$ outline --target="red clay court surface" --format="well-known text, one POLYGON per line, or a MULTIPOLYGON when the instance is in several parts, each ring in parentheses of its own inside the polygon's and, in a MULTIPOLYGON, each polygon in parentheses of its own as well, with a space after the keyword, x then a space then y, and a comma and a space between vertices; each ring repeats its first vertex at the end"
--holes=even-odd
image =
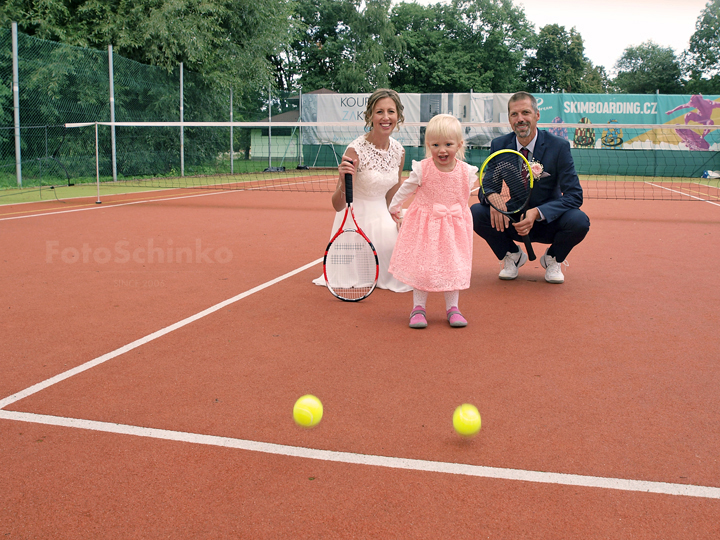
POLYGON ((360 304, 343 303, 310 282, 319 275, 332 220, 328 194, 197 192, 138 194, 118 198, 0 207, 3 331, 0 388, 0 537, 4 539, 194 538, 611 539, 716 539, 720 537, 720 286, 720 205, 716 202, 586 201, 592 224, 589 236, 570 256, 564 285, 548 285, 537 261, 524 265, 516 282, 498 281, 499 265, 481 239, 476 238, 472 287, 460 295, 460 307, 470 324, 466 329, 449 328, 441 294, 430 295, 428 329, 408 329, 411 295, 378 290, 360 304), (326 408, 322 422, 310 431, 294 425, 292 403, 305 393, 317 394, 326 408), (482 416, 482 431, 472 440, 455 435, 450 418, 455 407, 464 402, 476 404, 482 416))

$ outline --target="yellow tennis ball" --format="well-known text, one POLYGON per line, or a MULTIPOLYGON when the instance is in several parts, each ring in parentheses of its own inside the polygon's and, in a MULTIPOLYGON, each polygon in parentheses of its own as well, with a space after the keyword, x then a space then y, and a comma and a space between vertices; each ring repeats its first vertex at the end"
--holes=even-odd
POLYGON ((455 409, 453 416, 453 426, 458 433, 463 436, 471 436, 476 434, 481 428, 481 418, 477 408, 471 404, 462 404, 455 409))
POLYGON ((312 395, 304 395, 297 400, 293 409, 293 418, 298 425, 305 427, 313 427, 321 421, 323 414, 323 407, 321 401, 316 397, 312 395))

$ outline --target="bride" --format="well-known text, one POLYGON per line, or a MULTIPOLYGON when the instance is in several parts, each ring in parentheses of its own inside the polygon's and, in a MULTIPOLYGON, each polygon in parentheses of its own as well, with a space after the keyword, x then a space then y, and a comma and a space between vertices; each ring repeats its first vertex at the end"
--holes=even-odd
MULTIPOLYGON (((401 177, 405 158, 404 147, 390 136, 403 120, 403 106, 397 92, 387 89, 378 89, 369 98, 364 116, 366 125, 370 130, 356 139, 348 145, 340 163, 338 184, 332 196, 332 203, 336 213, 331 234, 340 226, 346 206, 344 177, 346 173, 353 175, 353 207, 355 216, 360 226, 376 248, 380 268, 377 287, 397 292, 411 292, 411 287, 393 277, 387 270, 398 233, 396 224, 388 212, 389 203, 402 183, 401 177)), ((318 285, 326 286, 325 280, 323 276, 312 281, 318 285)))

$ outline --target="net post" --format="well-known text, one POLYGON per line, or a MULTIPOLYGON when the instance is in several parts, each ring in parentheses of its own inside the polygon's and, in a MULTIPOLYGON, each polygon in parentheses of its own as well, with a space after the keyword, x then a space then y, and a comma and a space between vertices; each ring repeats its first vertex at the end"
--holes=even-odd
POLYGON ((230 92, 230 123, 231 121, 230 130, 230 170, 231 174, 234 174, 234 169, 233 138, 234 132, 232 123, 233 121, 233 91, 231 87, 230 92))

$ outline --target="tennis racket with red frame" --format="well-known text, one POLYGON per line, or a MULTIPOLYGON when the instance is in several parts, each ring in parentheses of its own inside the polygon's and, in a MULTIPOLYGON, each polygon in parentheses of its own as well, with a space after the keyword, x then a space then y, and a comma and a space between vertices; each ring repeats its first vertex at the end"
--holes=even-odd
MULTIPOLYGON (((483 194, 488 203, 499 212, 505 215, 515 224, 523 219, 524 213, 528 206, 533 187, 534 181, 532 170, 528 161, 519 151, 504 149, 493 153, 484 162, 480 171, 480 183, 483 194)), ((529 237, 526 235, 521 237, 525 245, 528 257, 531 261, 536 259, 529 237)))
POLYGON ((372 243, 361 229, 355 218, 352 205, 353 199, 352 175, 345 174, 345 196, 347 205, 341 225, 330 241, 326 249, 323 264, 324 275, 327 287, 334 296, 342 300, 356 302, 368 297, 376 287, 379 274, 379 265, 377 253, 372 243))

